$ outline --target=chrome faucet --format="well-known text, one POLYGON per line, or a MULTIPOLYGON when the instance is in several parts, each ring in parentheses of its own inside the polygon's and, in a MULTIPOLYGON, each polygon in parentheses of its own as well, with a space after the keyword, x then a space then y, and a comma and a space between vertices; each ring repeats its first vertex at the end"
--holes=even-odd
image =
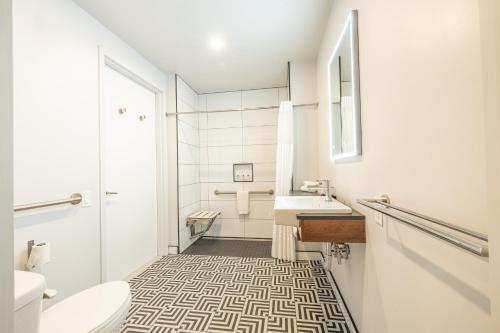
POLYGON ((326 184, 320 187, 321 188, 325 188, 326 190, 326 201, 333 201, 330 191, 330 180, 327 179, 323 180, 316 180, 321 184, 326 184))

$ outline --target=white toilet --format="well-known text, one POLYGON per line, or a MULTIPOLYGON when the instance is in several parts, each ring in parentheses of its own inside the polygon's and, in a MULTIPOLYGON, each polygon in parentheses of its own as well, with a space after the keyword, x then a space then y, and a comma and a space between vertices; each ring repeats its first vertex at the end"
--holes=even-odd
POLYGON ((43 294, 46 287, 45 278, 39 274, 22 271, 15 271, 15 315, 16 333, 118 333, 126 317, 130 304, 131 297, 128 283, 121 281, 114 281, 95 286, 74 295, 58 303, 42 312, 42 304, 43 294))

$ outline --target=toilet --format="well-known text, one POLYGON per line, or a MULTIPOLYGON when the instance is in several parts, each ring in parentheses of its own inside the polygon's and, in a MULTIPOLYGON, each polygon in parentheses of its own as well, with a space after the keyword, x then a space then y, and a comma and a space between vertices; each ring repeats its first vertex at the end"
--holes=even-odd
POLYGON ((130 304, 131 298, 129 286, 126 282, 120 281, 109 282, 92 287, 76 294, 58 303, 42 312, 42 304, 43 294, 46 289, 45 278, 40 274, 22 271, 15 271, 15 315, 16 333, 118 333, 126 317, 130 304))

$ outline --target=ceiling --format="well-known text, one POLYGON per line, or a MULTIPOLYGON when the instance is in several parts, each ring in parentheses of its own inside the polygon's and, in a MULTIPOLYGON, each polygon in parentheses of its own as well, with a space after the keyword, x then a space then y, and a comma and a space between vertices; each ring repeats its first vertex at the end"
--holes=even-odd
POLYGON ((163 71, 177 73, 199 93, 221 91, 282 86, 286 84, 287 70, 287 61, 295 60, 315 59, 329 15, 332 0, 148 0, 144 1, 132 0, 73 0, 79 5, 163 71), (215 51, 210 48, 209 41, 212 36, 219 36, 225 44, 220 51, 215 51))

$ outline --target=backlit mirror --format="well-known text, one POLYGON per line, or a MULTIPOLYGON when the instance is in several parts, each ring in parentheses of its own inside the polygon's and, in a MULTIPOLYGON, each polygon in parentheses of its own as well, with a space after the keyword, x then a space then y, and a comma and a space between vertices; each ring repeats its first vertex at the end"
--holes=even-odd
POLYGON ((348 160, 354 157, 361 155, 361 127, 360 110, 358 45, 357 22, 357 11, 352 11, 349 16, 345 24, 332 54, 328 65, 329 99, 330 131, 330 157, 334 160, 348 160))

